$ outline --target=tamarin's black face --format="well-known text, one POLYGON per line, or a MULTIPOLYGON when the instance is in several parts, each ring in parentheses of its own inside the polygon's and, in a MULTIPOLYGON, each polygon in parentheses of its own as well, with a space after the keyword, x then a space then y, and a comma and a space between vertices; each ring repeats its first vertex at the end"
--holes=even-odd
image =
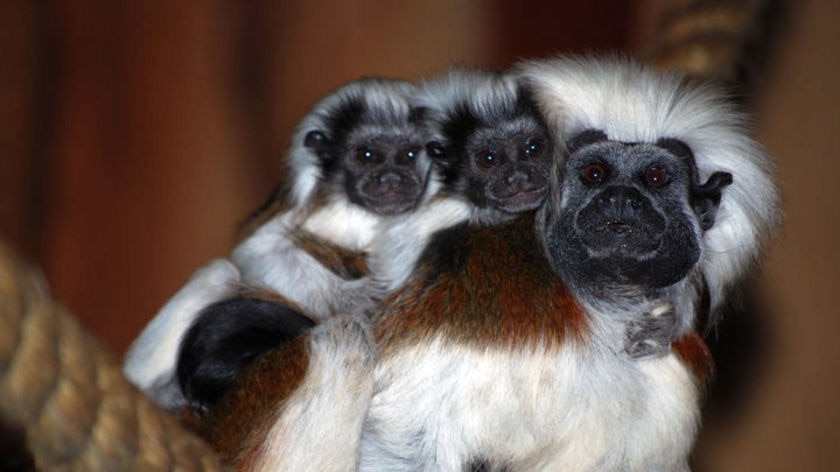
POLYGON ((374 136, 364 136, 360 132, 348 137, 348 141, 345 146, 344 186, 350 201, 369 208, 378 213, 385 214, 396 214, 412 209, 418 202, 424 188, 427 171, 418 161, 426 159, 423 144, 424 137, 418 133, 394 134, 380 133, 374 136))
POLYGON ((547 245, 552 261, 559 270, 581 287, 638 287, 644 290, 667 287, 685 278, 698 262, 700 256, 702 232, 713 225, 722 190, 732 182, 731 174, 723 172, 714 173, 704 185, 697 181, 697 170, 690 149, 682 142, 669 139, 651 143, 624 143, 610 140, 600 131, 589 131, 569 143, 569 152, 559 184, 559 210, 548 212, 544 221, 547 245))
POLYGON ((501 101, 494 107, 482 107, 466 102, 455 107, 441 127, 445 141, 429 143, 429 153, 442 169, 445 185, 465 195, 478 209, 489 209, 511 214, 535 209, 542 203, 548 192, 549 184, 549 170, 553 157, 551 143, 541 118, 527 96, 519 90, 518 95, 501 101))
POLYGON ((338 192, 343 192, 350 201, 380 215, 393 215, 411 210, 419 203, 426 187, 431 163, 426 153, 425 144, 430 138, 422 118, 422 109, 406 107, 406 111, 402 116, 393 110, 386 112, 376 109, 376 104, 352 97, 333 109, 326 121, 327 129, 309 131, 303 143, 319 156, 324 184, 338 192))
POLYGON ((529 118, 524 117, 499 124, 495 128, 483 127, 475 129, 466 140, 462 165, 463 177, 466 182, 466 195, 479 207, 493 207, 508 213, 516 213, 536 208, 545 198, 548 188, 547 171, 551 156, 548 139, 538 122, 529 118))

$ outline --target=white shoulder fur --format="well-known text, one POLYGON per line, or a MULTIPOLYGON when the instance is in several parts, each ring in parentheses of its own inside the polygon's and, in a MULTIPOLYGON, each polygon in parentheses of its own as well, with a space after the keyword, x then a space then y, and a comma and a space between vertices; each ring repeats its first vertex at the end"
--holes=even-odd
MULTIPOLYGON (((334 273, 301 249, 288 237, 296 224, 293 214, 281 214, 262 226, 233 250, 231 259, 242 271, 243 282, 249 285, 268 288, 281 294, 301 307, 308 315, 324 319, 336 313, 347 313, 362 312, 371 307, 372 288, 366 279, 347 280, 334 273)), ((362 208, 345 201, 330 203, 317 210, 303 222, 302 227, 316 236, 351 250, 365 252, 369 250, 381 218, 362 208)))

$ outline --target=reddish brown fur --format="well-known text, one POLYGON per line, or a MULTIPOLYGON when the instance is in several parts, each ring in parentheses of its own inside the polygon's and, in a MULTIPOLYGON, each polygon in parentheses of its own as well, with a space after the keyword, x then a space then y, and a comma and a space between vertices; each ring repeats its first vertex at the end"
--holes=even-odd
POLYGON ((569 335, 581 340, 586 338, 587 324, 585 313, 571 293, 552 271, 535 236, 533 215, 527 215, 511 223, 493 227, 471 228, 464 226, 454 228, 436 236, 430 245, 424 261, 403 289, 387 299, 374 315, 377 326, 376 335, 381 341, 380 347, 384 353, 402 344, 424 342, 440 334, 449 340, 479 347, 503 347, 549 345, 560 343, 569 335))
POLYGON ((301 228, 296 228, 290 235, 296 246, 318 261, 322 265, 337 275, 348 280, 357 279, 369 274, 369 270, 366 260, 367 253, 353 251, 324 240, 301 228))
MULTIPOLYGON (((380 353, 385 355, 405 345, 426 342, 439 335, 450 341, 479 348, 526 348, 540 345, 555 346, 571 338, 584 343, 588 335, 588 322, 585 312, 574 297, 551 269, 535 234, 533 215, 526 215, 511 223, 493 227, 471 228, 466 225, 448 230, 435 238, 415 273, 404 287, 386 300, 373 316, 380 353)), ((219 452, 225 463, 233 465, 239 470, 250 470, 271 427, 283 409, 284 402, 301 383, 308 367, 307 335, 264 355, 242 373, 235 386, 211 412, 199 419, 199 431, 219 452)), ((705 384, 713 373, 713 363, 710 353, 700 336, 693 332, 674 343, 673 350, 692 371, 700 384, 705 384)))
POLYGON ((301 336, 291 342, 280 346, 260 357, 245 368, 237 379, 236 383, 222 398, 219 403, 204 415, 193 413, 186 418, 191 425, 218 453, 224 464, 235 465, 237 470, 251 470, 253 464, 278 412, 282 411, 282 405, 304 378, 308 367, 308 336, 301 336))
POLYGON ((706 344, 701 337, 696 332, 690 332, 671 345, 673 350, 691 370, 700 385, 705 386, 710 382, 714 374, 715 367, 713 358, 706 344))

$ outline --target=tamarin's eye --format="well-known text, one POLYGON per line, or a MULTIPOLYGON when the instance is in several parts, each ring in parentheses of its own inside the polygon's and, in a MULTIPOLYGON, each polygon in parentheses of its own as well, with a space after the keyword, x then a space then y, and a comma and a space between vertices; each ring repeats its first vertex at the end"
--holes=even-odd
POLYGON ((486 150, 481 152, 476 155, 476 160, 478 164, 482 167, 486 168, 490 168, 495 166, 501 164, 502 158, 496 151, 492 150, 486 150))
POLYGON ((405 158, 409 160, 413 160, 416 159, 417 155, 419 154, 418 150, 414 149, 408 149, 403 152, 404 159, 405 158))
POLYGON ((375 151, 371 149, 367 148, 361 148, 356 151, 356 159, 363 163, 374 163, 382 161, 380 154, 375 151))
POLYGON ((538 157, 543 154, 544 146, 542 140, 538 138, 533 138, 526 141, 522 157, 525 158, 533 158, 538 157))
POLYGON ((598 184, 602 182, 606 179, 608 173, 604 166, 600 164, 594 163, 596 164, 591 164, 585 167, 581 173, 581 177, 584 182, 591 184, 598 184))
POLYGON ((650 188, 660 188, 670 183, 670 177, 665 170, 658 166, 654 166, 647 169, 642 176, 645 184, 650 188))

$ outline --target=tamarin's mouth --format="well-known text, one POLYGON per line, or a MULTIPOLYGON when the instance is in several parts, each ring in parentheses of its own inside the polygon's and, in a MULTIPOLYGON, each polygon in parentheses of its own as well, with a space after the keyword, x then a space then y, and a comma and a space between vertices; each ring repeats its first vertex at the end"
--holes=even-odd
POLYGON ((514 213, 535 209, 540 206, 547 194, 547 187, 543 187, 528 191, 524 191, 514 194, 509 197, 496 200, 496 205, 503 211, 514 213))

